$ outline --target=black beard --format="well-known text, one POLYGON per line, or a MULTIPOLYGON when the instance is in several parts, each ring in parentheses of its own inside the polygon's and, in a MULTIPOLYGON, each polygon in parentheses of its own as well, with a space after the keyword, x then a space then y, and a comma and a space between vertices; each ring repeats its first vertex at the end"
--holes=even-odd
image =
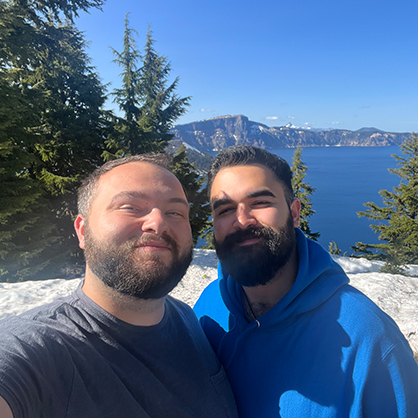
POLYGON ((169 244, 172 255, 172 260, 168 265, 164 265, 157 254, 144 256, 138 252, 142 251, 136 247, 140 242, 146 240, 146 236, 130 240, 117 247, 110 243, 100 243, 94 239, 90 230, 86 225, 85 230, 85 259, 90 269, 103 283, 121 294, 143 299, 158 299, 167 295, 179 282, 186 272, 193 258, 193 249, 192 245, 180 256, 177 243, 171 237, 164 235, 158 238, 169 244))
POLYGON ((289 216, 284 227, 276 231, 269 227, 250 228, 237 231, 226 236, 223 242, 219 242, 214 239, 215 248, 219 259, 222 265, 230 276, 237 282, 243 286, 252 287, 266 284, 274 278, 278 271, 286 265, 296 247, 296 236, 291 213, 289 216), (261 241, 247 246, 240 246, 237 244, 251 238, 261 238, 261 241))

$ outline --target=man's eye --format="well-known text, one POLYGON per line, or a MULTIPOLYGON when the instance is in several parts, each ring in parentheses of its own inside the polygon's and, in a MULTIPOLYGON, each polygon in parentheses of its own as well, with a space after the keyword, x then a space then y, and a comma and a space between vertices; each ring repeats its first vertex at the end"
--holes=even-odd
POLYGON ((170 211, 166 213, 170 216, 177 217, 184 217, 183 213, 176 211, 170 211))
POLYGON ((121 210, 132 211, 136 211, 140 210, 136 207, 128 205, 124 205, 120 207, 121 210))
POLYGON ((232 207, 229 207, 221 209, 218 213, 218 216, 223 215, 232 211, 233 209, 232 207))
POLYGON ((263 206, 268 205, 271 203, 268 201, 257 201, 252 204, 255 206, 263 206))

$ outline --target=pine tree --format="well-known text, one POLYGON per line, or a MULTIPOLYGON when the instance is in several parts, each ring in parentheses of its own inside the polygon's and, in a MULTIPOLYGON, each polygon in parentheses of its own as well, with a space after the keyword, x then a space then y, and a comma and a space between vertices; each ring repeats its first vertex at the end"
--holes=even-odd
POLYGON ((91 8, 96 8, 101 9, 101 7, 105 2, 105 0, 35 0, 30 1, 30 11, 34 11, 46 18, 50 21, 61 22, 62 18, 62 14, 69 22, 73 22, 74 17, 78 17, 79 10, 82 10, 86 12, 91 8))
MULTIPOLYGON (((125 117, 120 118, 117 125, 117 135, 107 141, 109 152, 105 158, 117 158, 124 155, 130 155, 151 152, 161 152, 165 150, 169 142, 175 136, 169 132, 175 121, 185 112, 191 97, 180 98, 175 92, 179 81, 178 77, 168 86, 168 79, 171 72, 171 67, 167 57, 160 55, 155 51, 151 28, 148 28, 144 50, 142 54, 138 51, 134 35, 136 31, 129 26, 128 13, 125 18, 125 27, 122 52, 113 51, 115 57, 114 61, 122 67, 122 87, 113 91, 115 100, 125 117)), ((194 165, 189 163, 185 148, 183 145, 173 158, 173 171, 185 188, 190 204, 190 218, 194 245, 199 236, 207 227, 210 210, 205 190, 203 190, 204 180, 197 172, 194 165)))
POLYGON ((72 217, 75 213, 75 190, 81 179, 102 161, 100 157, 104 148, 103 138, 108 124, 108 116, 100 109, 104 102, 104 90, 92 68, 88 66, 89 60, 84 51, 85 43, 81 34, 69 23, 62 25, 54 22, 49 11, 60 10, 64 13, 76 15, 78 5, 88 5, 85 0, 75 0, 71 3, 50 1, 45 3, 0 3, 0 177, 2 184, 0 210, 0 256, 1 260, 0 281, 11 281, 44 278, 43 273, 50 274, 52 265, 58 268, 79 250, 72 229, 72 217))
POLYGON ((178 77, 168 86, 168 78, 171 72, 171 66, 168 61, 167 57, 158 55, 154 48, 154 41, 152 37, 152 32, 149 26, 146 38, 146 42, 144 50, 143 65, 140 72, 140 76, 139 91, 141 103, 140 112, 138 123, 144 133, 145 141, 149 145, 149 150, 155 152, 164 150, 174 135, 169 132, 176 120, 185 113, 187 105, 189 105, 190 97, 180 98, 175 92, 179 81, 178 77))
POLYGON ((207 229, 209 224, 208 220, 211 215, 211 210, 205 186, 205 179, 196 172, 194 165, 188 162, 185 146, 183 144, 179 151, 173 156, 173 173, 178 177, 184 188, 190 204, 190 220, 194 245, 195 246, 200 235, 207 229))
POLYGON ((116 127, 117 133, 107 141, 107 145, 110 152, 106 155, 106 159, 121 157, 125 155, 132 155, 145 152, 143 145, 142 132, 139 127, 137 122, 140 114, 139 105, 139 70, 137 66, 141 57, 137 48, 134 36, 137 32, 133 29, 129 27, 128 13, 125 17, 124 23, 125 27, 123 42, 123 51, 120 53, 112 48, 115 58, 112 62, 116 63, 122 67, 122 87, 113 91, 114 101, 118 104, 119 108, 124 114, 124 118, 119 118, 116 127))
POLYGON ((418 138, 415 134, 400 147, 404 156, 391 155, 396 159, 398 168, 388 170, 401 178, 400 184, 391 191, 385 190, 379 192, 383 199, 384 206, 380 207, 371 201, 364 204, 368 209, 363 212, 358 212, 358 216, 363 216, 378 222, 369 226, 375 231, 379 233, 379 240, 385 243, 371 244, 358 243, 353 247, 354 253, 361 253, 368 258, 385 260, 386 263, 382 271, 397 273, 403 272, 405 264, 418 264, 418 138))
POLYGON ((300 146, 298 146, 295 151, 293 156, 291 169, 293 174, 292 185, 295 197, 298 198, 301 203, 301 212, 300 229, 307 237, 316 241, 320 237, 320 232, 312 232, 310 228, 308 218, 316 212, 312 208, 310 197, 316 190, 309 183, 305 183, 304 180, 307 170, 307 166, 302 160, 302 150, 300 146))
POLYGON ((335 241, 333 241, 329 243, 328 253, 335 255, 341 255, 342 253, 341 249, 339 249, 339 248, 335 241))
POLYGON ((46 210, 47 202, 42 199, 42 189, 37 181, 30 176, 27 168, 35 163, 36 158, 28 148, 36 141, 31 131, 38 123, 38 114, 34 111, 29 111, 31 105, 36 110, 40 102, 40 96, 36 90, 27 88, 20 83, 21 75, 27 71, 30 64, 34 61, 35 51, 30 46, 36 44, 40 37, 36 29, 30 25, 26 18, 27 14, 20 5, 0 2, 0 184, 0 282, 8 275, 10 267, 19 263, 24 264, 32 256, 27 252, 18 250, 21 246, 17 237, 24 235, 26 230, 40 224, 36 211, 46 210))
POLYGON ((141 153, 163 151, 174 135, 169 133, 175 121, 185 112, 191 97, 180 98, 175 93, 179 79, 177 78, 168 86, 168 80, 171 70, 170 64, 165 56, 161 56, 154 50, 154 41, 152 37, 152 31, 148 27, 147 38, 143 55, 139 54, 134 37, 136 31, 129 27, 128 13, 125 18, 125 27, 123 43, 123 51, 120 53, 113 49, 115 57, 114 61, 122 67, 122 88, 114 90, 113 94, 120 109, 124 114, 124 118, 120 119, 117 128, 117 135, 108 141, 109 154, 106 158, 114 158, 123 155, 131 155, 141 153))

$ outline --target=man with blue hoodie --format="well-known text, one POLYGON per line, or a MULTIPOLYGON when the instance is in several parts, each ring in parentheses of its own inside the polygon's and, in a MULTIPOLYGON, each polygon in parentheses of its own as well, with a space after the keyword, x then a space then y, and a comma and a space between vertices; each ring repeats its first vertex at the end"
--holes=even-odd
POLYGON ((293 197, 291 168, 284 160, 259 148, 248 146, 234 146, 223 151, 213 160, 208 178, 208 187, 213 213, 215 247, 220 260, 219 278, 205 289, 195 306, 195 310, 208 337, 227 373, 236 398, 240 418, 285 418, 308 417, 323 418, 340 417, 407 418, 418 417, 418 367, 410 347, 393 320, 363 294, 348 284, 349 279, 341 268, 320 245, 306 238, 298 228, 300 219, 300 202, 293 197))

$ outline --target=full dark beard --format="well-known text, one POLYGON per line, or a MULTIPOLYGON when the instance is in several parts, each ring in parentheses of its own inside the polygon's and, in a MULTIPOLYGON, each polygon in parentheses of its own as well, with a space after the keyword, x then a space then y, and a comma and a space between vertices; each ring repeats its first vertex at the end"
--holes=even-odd
POLYGON ((103 283, 121 294, 127 295, 142 299, 157 299, 166 296, 179 282, 186 272, 193 258, 193 250, 192 245, 180 256, 177 243, 170 237, 166 235, 158 238, 169 244, 172 254, 172 260, 167 266, 161 261, 158 254, 141 254, 141 250, 137 247, 140 242, 144 240, 144 235, 140 238, 133 239, 117 247, 110 243, 101 244, 94 239, 88 227, 85 227, 85 259, 91 270, 103 283))
POLYGON ((215 248, 219 259, 222 265, 231 277, 234 280, 243 286, 252 287, 267 284, 288 261, 296 247, 296 236, 292 217, 290 213, 285 225, 277 231, 269 227, 250 228, 237 231, 227 236, 221 243, 214 239, 215 248), (238 244, 249 238, 261 238, 261 241, 251 245, 243 246, 239 246, 238 244))

